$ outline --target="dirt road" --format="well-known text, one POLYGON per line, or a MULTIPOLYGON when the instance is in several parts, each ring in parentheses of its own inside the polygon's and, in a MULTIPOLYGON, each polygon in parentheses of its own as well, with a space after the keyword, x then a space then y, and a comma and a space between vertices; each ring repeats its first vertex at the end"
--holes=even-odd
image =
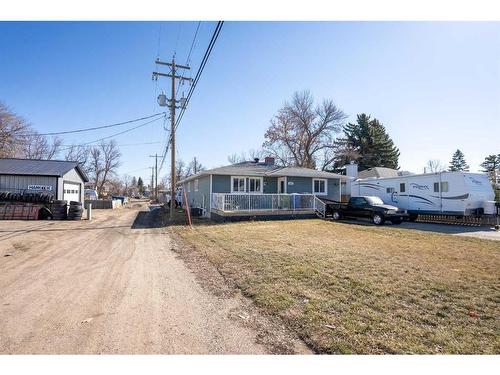
POLYGON ((0 221, 0 353, 48 353, 52 354, 143 353, 198 353, 267 353, 266 347, 256 342, 259 333, 250 326, 242 323, 238 313, 243 307, 237 297, 225 298, 217 297, 203 289, 193 274, 171 249, 172 241, 167 228, 149 228, 145 225, 147 207, 143 203, 141 207, 95 211, 93 222, 46 222, 0 221))

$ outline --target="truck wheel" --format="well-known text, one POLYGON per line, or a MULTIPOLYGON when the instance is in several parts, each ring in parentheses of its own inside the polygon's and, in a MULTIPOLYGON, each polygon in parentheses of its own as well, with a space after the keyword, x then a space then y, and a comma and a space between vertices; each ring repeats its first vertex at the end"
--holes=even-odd
POLYGON ((403 220, 403 218, 394 218, 396 219, 392 219, 391 222, 391 223, 395 225, 399 225, 402 224, 403 220))
POLYGON ((410 214, 408 220, 411 222, 415 222, 417 220, 418 216, 419 215, 414 214, 410 214))
POLYGON ((336 220, 340 220, 341 217, 339 211, 335 211, 337 210, 333 211, 332 215, 332 219, 338 221, 336 220))
POLYGON ((372 218, 372 222, 376 225, 383 225, 385 221, 384 216, 378 213, 375 213, 372 218))

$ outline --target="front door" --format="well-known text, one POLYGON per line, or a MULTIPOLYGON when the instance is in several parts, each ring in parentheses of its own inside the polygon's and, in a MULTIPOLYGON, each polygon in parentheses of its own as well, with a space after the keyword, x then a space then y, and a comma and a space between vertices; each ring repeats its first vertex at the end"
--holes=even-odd
POLYGON ((281 194, 285 194, 286 192, 286 178, 284 177, 280 178, 278 178, 278 193, 281 194))

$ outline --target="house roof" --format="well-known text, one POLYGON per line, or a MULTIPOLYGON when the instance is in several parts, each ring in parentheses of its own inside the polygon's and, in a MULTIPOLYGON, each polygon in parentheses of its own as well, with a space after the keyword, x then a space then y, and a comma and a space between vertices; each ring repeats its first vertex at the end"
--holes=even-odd
POLYGON ((401 172, 397 170, 389 168, 383 167, 374 167, 359 172, 358 174, 358 178, 380 177, 386 178, 393 177, 397 177, 401 175, 401 172))
POLYGON ((298 167, 283 167, 276 170, 271 171, 267 173, 267 176, 285 177, 286 176, 300 177, 323 178, 337 178, 345 180, 349 180, 350 178, 346 176, 329 172, 323 171, 319 171, 314 169, 298 167))
POLYGON ((75 168, 82 178, 84 182, 88 182, 88 178, 81 168, 78 162, 74 161, 50 160, 24 159, 8 158, 0 158, 0 174, 21 175, 60 176, 61 177, 69 171, 75 168))
POLYGON ((299 167, 283 167, 272 164, 268 164, 264 162, 260 162, 248 161, 203 171, 195 175, 188 177, 178 182, 182 183, 190 181, 203 176, 214 175, 250 176, 255 177, 263 177, 267 176, 274 177, 300 177, 323 178, 337 178, 345 180, 351 179, 349 177, 328 172, 320 171, 314 169, 299 167))

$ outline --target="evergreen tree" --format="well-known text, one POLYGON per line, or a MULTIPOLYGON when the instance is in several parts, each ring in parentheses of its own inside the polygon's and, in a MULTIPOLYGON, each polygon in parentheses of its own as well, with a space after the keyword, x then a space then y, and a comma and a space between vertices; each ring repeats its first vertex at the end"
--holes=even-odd
POLYGON ((133 188, 137 187, 137 180, 135 176, 132 178, 131 185, 133 188))
POLYGON ((488 173, 489 176, 492 183, 496 183, 497 179, 500 174, 500 154, 496 155, 490 155, 486 157, 483 163, 481 163, 481 167, 482 167, 484 172, 488 173))
POLYGON ((143 194, 145 189, 144 190, 144 185, 143 181, 141 177, 139 177, 137 181, 137 185, 139 193, 142 194, 143 194))
POLYGON ((400 153, 387 133, 385 127, 376 118, 372 119, 364 113, 357 116, 357 121, 355 124, 349 123, 343 127, 344 135, 344 139, 338 140, 343 146, 357 156, 355 159, 358 165, 361 170, 374 167, 384 167, 398 169, 398 160, 400 153))
POLYGON ((451 162, 450 161, 449 171, 468 171, 469 167, 466 162, 465 157, 462 151, 458 149, 457 149, 455 153, 453 154, 451 162))

